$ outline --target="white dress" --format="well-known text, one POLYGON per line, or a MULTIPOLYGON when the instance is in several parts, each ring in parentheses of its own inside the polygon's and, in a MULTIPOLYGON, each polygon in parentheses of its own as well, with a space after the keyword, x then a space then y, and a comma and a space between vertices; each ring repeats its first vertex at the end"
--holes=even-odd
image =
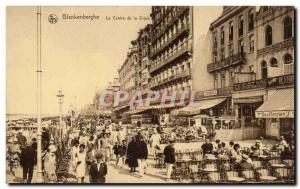
POLYGON ((79 153, 81 152, 77 153, 76 165, 78 162, 82 162, 77 166, 76 171, 76 177, 79 178, 80 178, 85 176, 86 166, 86 152, 85 151, 81 153, 79 153))

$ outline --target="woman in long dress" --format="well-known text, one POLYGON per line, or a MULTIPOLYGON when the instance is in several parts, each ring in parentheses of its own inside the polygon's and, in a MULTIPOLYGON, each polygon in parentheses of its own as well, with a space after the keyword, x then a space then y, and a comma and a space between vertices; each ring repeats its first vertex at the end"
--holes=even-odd
POLYGON ((79 147, 79 152, 77 154, 76 163, 76 167, 75 171, 78 183, 83 183, 84 181, 85 174, 86 170, 86 156, 85 145, 83 144, 82 143, 79 147))
POLYGON ((45 173, 44 175, 44 179, 46 183, 51 183, 56 182, 57 178, 56 173, 56 156, 55 154, 56 150, 57 149, 50 145, 47 152, 44 157, 44 169, 45 173))

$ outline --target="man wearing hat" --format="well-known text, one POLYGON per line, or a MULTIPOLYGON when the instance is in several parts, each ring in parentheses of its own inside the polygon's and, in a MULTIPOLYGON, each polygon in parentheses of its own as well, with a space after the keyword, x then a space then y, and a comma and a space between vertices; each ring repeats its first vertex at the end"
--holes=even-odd
POLYGON ((173 140, 169 140, 169 145, 167 145, 164 149, 164 155, 165 159, 164 160, 166 164, 166 168, 167 178, 168 181, 170 179, 174 164, 175 164, 175 153, 174 142, 173 140))
POLYGON ((90 168, 90 174, 89 172, 90 178, 90 183, 105 183, 105 177, 107 173, 107 166, 105 162, 103 160, 103 155, 101 153, 97 153, 95 156, 96 158, 96 162, 93 162, 90 168))
POLYGON ((26 148, 23 149, 21 153, 20 159, 20 163, 23 168, 23 181, 29 183, 31 183, 32 178, 33 174, 33 170, 34 166, 36 163, 36 152, 32 147, 30 142, 26 142, 26 148))

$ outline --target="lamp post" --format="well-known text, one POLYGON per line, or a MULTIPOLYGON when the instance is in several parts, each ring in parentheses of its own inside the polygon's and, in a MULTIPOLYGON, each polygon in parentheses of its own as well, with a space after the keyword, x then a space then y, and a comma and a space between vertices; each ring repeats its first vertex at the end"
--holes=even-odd
POLYGON ((42 147, 42 134, 41 130, 42 124, 41 105, 42 97, 41 99, 42 89, 42 76, 41 57, 41 8, 39 5, 37 8, 37 71, 36 69, 37 75, 37 180, 38 184, 43 182, 42 169, 42 153, 41 155, 42 147))
POLYGON ((63 96, 62 91, 63 90, 59 90, 57 95, 59 102, 58 100, 59 106, 59 137, 61 143, 62 141, 62 107, 64 94, 63 96))

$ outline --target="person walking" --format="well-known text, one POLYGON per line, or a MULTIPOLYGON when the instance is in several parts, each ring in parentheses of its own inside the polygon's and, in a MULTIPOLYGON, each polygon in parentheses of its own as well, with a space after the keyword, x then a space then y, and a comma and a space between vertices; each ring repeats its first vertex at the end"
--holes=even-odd
POLYGON ((105 162, 104 160, 103 162, 103 155, 101 153, 97 153, 96 156, 96 162, 93 162, 91 166, 89 176, 90 174, 90 183, 105 183, 105 177, 107 173, 107 166, 105 162))
POLYGON ((56 154, 55 156, 56 151, 58 150, 51 145, 50 145, 47 151, 47 152, 44 157, 44 173, 45 171, 44 178, 45 182, 48 183, 55 182, 57 180, 56 171, 56 154))
POLYGON ((150 139, 152 151, 154 158, 154 159, 156 158, 157 150, 158 149, 160 144, 161 138, 160 134, 156 131, 158 130, 154 130, 154 132, 150 139))
POLYGON ((138 164, 135 152, 136 151, 135 148, 135 137, 132 137, 132 139, 129 143, 127 149, 127 155, 128 165, 130 169, 130 172, 134 172, 136 171, 136 167, 138 167, 138 164))
POLYGON ((171 177, 172 172, 174 164, 175 164, 175 154, 174 141, 172 140, 170 140, 168 145, 164 148, 164 155, 165 159, 164 160, 166 164, 167 181, 169 181, 171 177))
POLYGON ((84 144, 80 144, 79 148, 79 152, 77 153, 77 157, 75 163, 76 161, 76 166, 75 171, 76 169, 76 175, 78 183, 82 183, 84 182, 86 167, 86 155, 85 146, 84 144))
POLYGON ((122 143, 119 148, 119 153, 118 153, 121 160, 121 167, 123 167, 125 163, 125 157, 127 149, 126 142, 125 140, 122 140, 122 143))
POLYGON ((36 151, 31 147, 31 143, 30 142, 26 142, 26 146, 21 152, 20 159, 20 163, 23 168, 23 182, 26 183, 31 183, 32 179, 34 166, 36 163, 36 151))
POLYGON ((140 137, 137 137, 135 145, 136 157, 138 162, 139 172, 140 176, 143 177, 145 173, 145 171, 147 164, 148 150, 147 145, 144 140, 142 136, 138 136, 140 137))
POLYGON ((121 145, 120 146, 119 142, 116 142, 114 146, 113 147, 114 154, 116 158, 116 168, 118 165, 120 157, 119 152, 121 145))

